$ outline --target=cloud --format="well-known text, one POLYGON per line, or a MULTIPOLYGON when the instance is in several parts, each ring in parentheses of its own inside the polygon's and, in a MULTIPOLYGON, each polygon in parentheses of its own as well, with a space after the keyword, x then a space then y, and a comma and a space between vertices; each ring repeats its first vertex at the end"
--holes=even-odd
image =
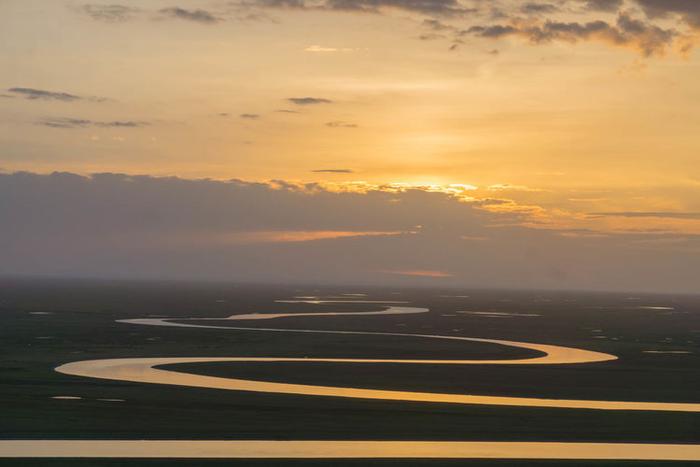
POLYGON ((700 219, 700 212, 687 212, 665 211, 650 212, 636 211, 624 211, 622 212, 598 212, 590 213, 590 215, 595 216, 616 217, 639 218, 656 218, 679 219, 700 219))
POLYGON ((609 289, 630 290, 696 291, 700 258, 696 237, 652 231, 613 235, 563 235, 559 232, 523 227, 520 213, 487 211, 452 194, 414 188, 394 189, 374 188, 363 192, 331 191, 320 185, 285 182, 257 183, 238 180, 220 181, 98 173, 89 177, 66 173, 43 175, 27 173, 0 174, 0 244, 4 245, 0 274, 37 274, 61 276, 156 278, 299 283, 418 285, 432 277, 445 286, 609 289))
MULTIPOLYGON (((273 20, 262 10, 273 9, 315 12, 323 11, 389 14, 393 11, 408 12, 423 18, 423 26, 432 29, 432 33, 418 35, 421 40, 445 39, 451 42, 449 49, 454 50, 462 44, 462 36, 471 35, 494 39, 509 36, 519 36, 535 44, 544 44, 557 41, 570 42, 596 41, 614 46, 636 49, 646 56, 662 55, 671 45, 682 54, 687 53, 697 40, 693 33, 680 30, 685 26, 700 28, 700 3, 692 0, 559 0, 520 2, 510 1, 488 2, 480 0, 239 0, 227 3, 225 8, 215 12, 199 8, 167 7, 157 11, 161 18, 171 18, 206 24, 215 24, 228 20, 273 20), (633 19, 631 15, 641 9, 650 20, 663 19, 659 24, 633 19), (619 13, 618 22, 610 22, 610 13, 619 13), (485 24, 484 21, 501 21, 501 24, 485 24), (456 24, 447 24, 442 20, 446 20, 456 24), (540 22, 532 22, 536 18, 540 18, 540 22), (575 21, 577 15, 583 17, 575 21)), ((107 22, 124 22, 146 12, 139 9, 117 4, 100 5, 87 3, 79 9, 95 20, 107 22)), ((352 52, 358 49, 310 45, 303 50, 314 53, 352 52)))
POLYGON ((295 110, 283 109, 279 109, 274 112, 282 113, 295 114, 299 114, 300 112, 295 110))
POLYGON ((676 30, 663 28, 634 18, 625 13, 620 13, 615 24, 600 20, 583 23, 575 22, 562 22, 547 20, 538 24, 515 21, 511 24, 481 25, 473 26, 462 33, 485 38, 497 39, 509 36, 517 36, 522 37, 534 44, 541 44, 557 41, 573 43, 581 41, 597 41, 612 45, 636 49, 646 56, 661 55, 669 48, 680 35, 676 30))
POLYGON ((258 119, 260 118, 260 114, 243 113, 238 116, 243 119, 258 119))
POLYGON ((326 98, 308 97, 293 97, 286 99, 290 102, 296 105, 300 105, 304 106, 308 105, 327 104, 334 102, 326 98))
MULTIPOLYGON (((309 11, 361 12, 366 13, 389 14, 393 11, 408 12, 423 18, 423 25, 434 32, 417 36, 422 40, 446 39, 450 41, 449 50, 456 50, 463 42, 461 38, 468 35, 496 39, 509 36, 519 36, 534 44, 595 41, 613 46, 634 49, 646 56, 661 56, 671 47, 685 55, 695 44, 697 36, 681 29, 700 28, 700 3, 693 0, 565 0, 518 2, 511 1, 487 2, 481 0, 463 1, 459 0, 241 0, 228 3, 226 8, 217 13, 202 9, 190 9, 179 7, 162 8, 158 12, 161 17, 180 19, 205 24, 214 24, 227 20, 251 20, 270 19, 262 9, 309 11), (632 13, 643 11, 649 20, 663 19, 659 24, 633 18, 632 13), (616 22, 610 20, 610 13, 619 13, 616 22), (500 21, 500 24, 488 24, 483 21, 500 21), (447 20, 454 24, 447 24, 442 20, 447 20), (576 21, 576 15, 583 17, 576 21)), ((143 11, 118 4, 108 5, 87 4, 80 9, 94 19, 109 22, 123 22, 143 11)), ((304 51, 315 53, 349 52, 357 49, 310 45, 304 51)))
POLYGON ((555 5, 548 3, 527 2, 520 7, 520 11, 525 14, 534 15, 553 13, 559 11, 559 8, 555 5))
POLYGON ((87 127, 92 125, 92 121, 83 119, 60 117, 62 118, 49 118, 40 120, 37 124, 54 128, 82 128, 87 127))
POLYGON ((424 41, 432 40, 445 39, 446 37, 445 35, 436 33, 429 33, 425 34, 418 35, 418 39, 424 41))
POLYGON ((12 93, 17 96, 23 97, 30 100, 54 100, 68 102, 86 100, 100 102, 107 100, 106 98, 96 97, 84 97, 64 92, 57 92, 25 87, 14 87, 8 89, 8 92, 12 93))
POLYGON ((329 230, 299 231, 295 230, 289 231, 282 230, 280 231, 255 231, 216 236, 206 235, 206 241, 225 245, 244 244, 275 243, 286 243, 309 242, 350 238, 359 237, 377 237, 396 236, 403 235, 404 232, 396 231, 392 232, 372 231, 345 231, 329 230))
POLYGON ((473 26, 463 33, 472 34, 480 37, 491 38, 499 38, 519 33, 520 32, 517 27, 509 25, 495 25, 491 25, 485 26, 481 25, 473 26))
POLYGON ((220 14, 200 8, 190 9, 179 7, 168 7, 157 10, 148 10, 117 4, 105 5, 87 4, 76 9, 95 20, 110 23, 123 23, 139 17, 150 17, 154 19, 176 19, 210 25, 229 20, 249 21, 266 20, 271 19, 263 13, 254 13, 247 11, 248 7, 243 5, 236 5, 232 8, 224 9, 220 14))
POLYGON ((693 0, 635 0, 642 8, 649 17, 664 17, 673 14, 680 15, 688 23, 695 27, 700 27, 700 2, 693 0))
POLYGON ((133 19, 140 11, 139 9, 127 6, 115 4, 106 5, 92 4, 87 4, 80 7, 80 10, 94 20, 112 23, 124 22, 133 19))
POLYGON ((93 127, 106 128, 138 128, 150 125, 150 122, 128 120, 122 121, 117 120, 113 121, 97 121, 86 119, 81 119, 66 117, 54 117, 52 118, 46 118, 38 121, 37 124, 54 128, 69 129, 93 127))
POLYGON ((311 171, 311 172, 316 173, 342 173, 346 174, 350 173, 354 173, 354 171, 350 169, 316 169, 311 171))
POLYGON ((689 52, 699 37, 685 26, 700 27, 700 2, 681 0, 666 1, 662 0, 629 0, 627 7, 632 2, 639 4, 646 13, 646 19, 640 19, 634 16, 641 11, 633 8, 626 9, 624 0, 564 0, 555 2, 501 3, 497 10, 490 18, 482 12, 468 17, 467 25, 457 25, 452 17, 449 23, 433 18, 423 20, 422 25, 433 32, 419 36, 423 40, 443 38, 452 42, 450 50, 457 48, 465 36, 473 36, 495 40, 510 37, 519 37, 534 45, 540 45, 556 42, 576 43, 593 41, 616 47, 623 47, 635 50, 647 57, 664 55, 671 48, 684 55, 689 52), (616 13, 616 20, 610 19, 610 13, 616 13), (651 21, 659 17, 665 21, 651 21))
POLYGON ((322 0, 318 1, 296 0, 258 0, 253 2, 241 3, 242 6, 254 6, 265 8, 317 11, 321 10, 332 11, 344 11, 370 13, 381 13, 385 10, 400 10, 430 15, 445 16, 459 16, 471 14, 480 10, 476 7, 467 7, 457 0, 322 0))
POLYGON ((223 19, 206 10, 200 9, 194 9, 190 10, 178 7, 170 7, 159 10, 159 12, 167 17, 180 19, 188 21, 195 22, 202 24, 215 24, 223 21, 223 19))
POLYGON ((624 0, 584 0, 585 6, 586 9, 592 11, 615 12, 619 10, 622 6, 624 4, 624 0))
POLYGON ((432 18, 423 20, 422 25, 434 31, 445 31, 452 30, 455 28, 452 26, 444 23, 436 19, 432 18))
POLYGON ((325 124, 327 127, 334 128, 358 128, 358 125, 353 123, 343 122, 345 121, 332 121, 325 124))
POLYGON ((94 121, 91 123, 95 126, 100 127, 126 128, 137 128, 144 127, 150 125, 150 122, 138 121, 94 121))
POLYGON ((344 10, 370 12, 376 12, 384 8, 392 8, 434 15, 448 16, 461 15, 476 11, 474 8, 465 8, 456 0, 326 0, 326 8, 336 10, 344 10))
POLYGON ((241 4, 244 6, 257 6, 267 8, 274 8, 296 10, 300 10, 311 9, 311 7, 306 5, 305 0, 258 0, 251 3, 249 2, 241 4))

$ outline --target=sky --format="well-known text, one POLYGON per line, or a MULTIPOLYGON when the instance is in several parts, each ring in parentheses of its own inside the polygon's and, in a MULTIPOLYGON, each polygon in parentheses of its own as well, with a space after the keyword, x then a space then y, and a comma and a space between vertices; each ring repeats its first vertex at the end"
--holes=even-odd
POLYGON ((502 287, 696 292, 700 270, 700 136, 700 2, 693 0, 224 0, 76 1, 0 0, 0 232, 1 274, 109 277, 208 279, 263 282, 358 283, 470 287, 502 287))

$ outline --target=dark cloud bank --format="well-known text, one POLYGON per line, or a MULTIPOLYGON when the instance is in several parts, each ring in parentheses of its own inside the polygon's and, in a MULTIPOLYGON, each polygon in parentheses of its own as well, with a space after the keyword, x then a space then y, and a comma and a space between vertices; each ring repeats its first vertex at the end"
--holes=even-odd
POLYGON ((656 237, 646 235, 642 243, 637 236, 588 237, 519 227, 516 214, 493 214, 444 194, 413 190, 397 193, 376 190, 365 194, 328 192, 313 184, 299 187, 281 182, 271 184, 103 174, 86 177, 65 173, 44 174, 0 174, 0 245, 2 255, 0 274, 45 274, 49 275, 136 278, 219 279, 234 281, 326 283, 414 284, 471 287, 521 287, 679 291, 695 291, 700 261, 697 238, 686 240, 695 242, 695 253, 677 249, 677 242, 648 242, 656 237), (287 231, 385 232, 381 235, 292 242, 269 242, 270 233, 287 231), (385 271, 424 270, 445 271, 450 277, 406 277, 385 271))

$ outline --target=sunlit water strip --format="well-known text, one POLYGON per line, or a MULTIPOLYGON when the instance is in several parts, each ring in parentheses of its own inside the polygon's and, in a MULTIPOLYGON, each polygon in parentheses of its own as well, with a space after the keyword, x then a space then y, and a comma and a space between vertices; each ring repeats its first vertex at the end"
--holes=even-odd
MULTIPOLYGON (((131 319, 120 322, 147 325, 226 329, 263 332, 290 332, 369 335, 459 340, 489 343, 534 350, 544 355, 532 358, 505 360, 443 360, 253 357, 186 357, 109 359, 74 362, 55 368, 60 373, 102 379, 242 391, 402 401, 609 410, 635 410, 700 412, 700 403, 683 403, 574 400, 431 393, 293 384, 204 376, 157 368, 162 365, 182 363, 229 362, 290 362, 426 364, 452 365, 481 364, 521 365, 526 364, 565 364, 603 362, 617 359, 613 355, 568 347, 502 340, 419 334, 268 328, 221 327, 190 323, 174 323, 164 319, 131 319)), ((597 443, 500 442, 345 441, 124 441, 21 440, 17 441, 0 441, 0 457, 209 458, 383 458, 542 459, 614 460, 700 460, 700 445, 597 443)), ((425 313, 428 309, 408 307, 390 307, 385 311, 362 313, 353 312, 235 315, 224 320, 271 319, 296 316, 330 316, 368 314, 398 314, 425 313)))
POLYGON ((17 441, 0 441, 0 457, 11 458, 227 458, 277 458, 300 459, 380 458, 445 459, 523 459, 596 460, 696 461, 700 459, 700 445, 597 443, 484 442, 368 441, 265 441, 137 440, 51 440, 33 441, 21 440, 17 441))
MULTIPOLYGON (((677 403, 556 399, 403 391, 282 383, 191 374, 171 369, 155 368, 164 365, 187 363, 234 362, 241 363, 250 362, 339 363, 372 364, 487 365, 574 364, 611 361, 617 358, 613 355, 581 349, 552 345, 502 340, 437 335, 377 332, 266 328, 225 327, 237 331, 345 334, 457 340, 495 344, 537 351, 543 355, 539 357, 504 360, 384 359, 336 358, 246 357, 171 357, 110 359, 90 360, 68 363, 55 369, 61 373, 86 377, 124 381, 241 391, 332 397, 420 402, 581 409, 700 412, 700 403, 677 403)), ((120 320, 132 324, 223 329, 219 326, 188 323, 173 323, 166 319, 149 318, 120 320)), ((390 315, 428 312, 426 308, 404 307, 388 307, 385 311, 371 313, 390 315)), ((226 319, 261 319, 259 314, 234 316, 226 319)), ((353 312, 322 313, 317 316, 356 314, 353 312)), ((269 319, 292 316, 296 314, 274 314, 269 319)))

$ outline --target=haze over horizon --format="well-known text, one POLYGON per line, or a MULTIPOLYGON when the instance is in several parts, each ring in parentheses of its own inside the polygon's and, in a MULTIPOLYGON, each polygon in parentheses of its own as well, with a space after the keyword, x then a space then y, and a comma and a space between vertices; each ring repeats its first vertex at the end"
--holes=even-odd
POLYGON ((700 2, 677 0, 557 0, 526 2, 507 0, 310 0, 53 2, 8 0, 0 2, 0 238, 0 274, 327 283, 696 292, 700 258, 700 54, 700 2))

